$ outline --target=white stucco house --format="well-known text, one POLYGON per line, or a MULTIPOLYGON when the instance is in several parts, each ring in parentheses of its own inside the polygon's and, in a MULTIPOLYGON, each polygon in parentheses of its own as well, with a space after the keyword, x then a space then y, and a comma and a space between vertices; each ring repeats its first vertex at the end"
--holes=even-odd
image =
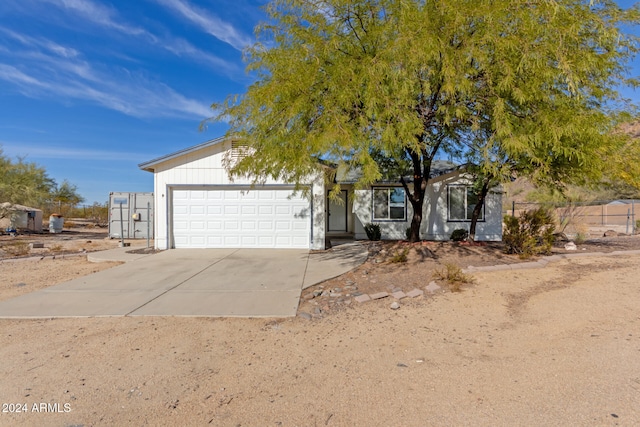
MULTIPOLYGON (((380 223, 383 239, 404 239, 411 220, 412 208, 400 183, 379 183, 364 190, 353 190, 353 183, 346 177, 337 176, 341 186, 340 201, 330 200, 328 194, 334 184, 327 182, 323 172, 303 183, 308 189, 308 195, 294 194, 294 185, 284 182, 270 181, 252 187, 250 181, 230 180, 224 165, 224 157, 234 153, 233 141, 225 138, 219 138, 139 164, 140 169, 154 173, 155 245, 158 249, 181 248, 285 248, 324 249, 328 239, 339 238, 367 239, 363 226, 368 223, 380 223)), ((468 228, 474 199, 469 190, 470 180, 465 177, 463 169, 451 167, 450 163, 443 162, 435 165, 431 183, 428 188, 421 230, 421 238, 431 240, 448 240, 454 229, 468 228)), ((502 239, 502 218, 501 191, 495 190, 488 195, 476 233, 477 240, 497 241, 502 239)))

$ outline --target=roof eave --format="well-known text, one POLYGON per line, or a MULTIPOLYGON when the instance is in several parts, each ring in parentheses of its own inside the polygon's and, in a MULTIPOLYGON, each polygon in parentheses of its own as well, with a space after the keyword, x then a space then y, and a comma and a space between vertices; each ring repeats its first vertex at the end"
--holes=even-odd
POLYGON ((139 164, 138 165, 139 168, 145 171, 151 172, 155 172, 156 166, 167 161, 198 151, 202 149, 210 147, 231 139, 226 136, 215 138, 200 144, 183 149, 139 164))

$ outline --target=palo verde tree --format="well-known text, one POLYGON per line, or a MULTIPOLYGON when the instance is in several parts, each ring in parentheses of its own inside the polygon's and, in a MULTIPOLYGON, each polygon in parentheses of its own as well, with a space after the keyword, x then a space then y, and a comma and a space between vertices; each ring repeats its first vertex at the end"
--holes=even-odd
POLYGON ((380 179, 382 172, 380 157, 409 163, 411 179, 398 175, 413 209, 410 241, 418 241, 426 190, 433 160, 442 153, 466 153, 465 140, 482 129, 492 137, 474 154, 479 156, 485 174, 492 170, 490 153, 496 153, 541 177, 554 177, 559 166, 594 167, 588 156, 594 153, 595 136, 586 146, 570 143, 577 134, 599 135, 609 115, 599 114, 596 127, 587 120, 592 112, 610 108, 618 98, 615 87, 625 82, 627 62, 636 51, 635 39, 622 33, 619 24, 637 21, 637 10, 622 11, 612 1, 560 0, 433 0, 275 0, 267 6, 270 21, 257 29, 260 42, 245 51, 249 69, 257 78, 244 94, 212 106, 217 113, 212 119, 230 123, 228 135, 249 146, 248 155, 231 167, 231 174, 252 176, 258 181, 270 177, 300 184, 317 170, 320 159, 359 170, 361 187, 380 179), (564 120, 577 114, 581 119, 564 120))
POLYGON ((0 218, 4 217, 10 214, 11 210, 11 205, 18 204, 33 206, 41 206, 49 197, 50 193, 55 186, 55 181, 48 176, 45 169, 32 162, 27 162, 21 157, 15 162, 3 154, 0 147, 0 204, 8 203, 8 205, 0 211, 0 218))

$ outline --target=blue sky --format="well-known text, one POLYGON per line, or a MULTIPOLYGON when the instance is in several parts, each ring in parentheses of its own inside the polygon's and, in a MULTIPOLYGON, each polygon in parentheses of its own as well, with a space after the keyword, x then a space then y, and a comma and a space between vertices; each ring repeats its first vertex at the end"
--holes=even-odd
MULTIPOLYGON (((224 100, 228 94, 243 93, 251 82, 242 62, 242 48, 254 42, 253 27, 265 18, 262 8, 266 0, 0 0, 0 144, 5 154, 13 158, 21 156, 46 168, 50 177, 60 183, 65 179, 76 185, 87 203, 107 201, 109 191, 153 191, 153 175, 138 169, 138 163, 223 135, 226 129, 224 124, 209 125, 205 131, 199 131, 200 122, 211 115, 210 104, 224 100)), ((638 103, 639 93, 627 92, 628 96, 638 103)), ((620 0, 622 7, 631 6, 634 2, 620 0)))

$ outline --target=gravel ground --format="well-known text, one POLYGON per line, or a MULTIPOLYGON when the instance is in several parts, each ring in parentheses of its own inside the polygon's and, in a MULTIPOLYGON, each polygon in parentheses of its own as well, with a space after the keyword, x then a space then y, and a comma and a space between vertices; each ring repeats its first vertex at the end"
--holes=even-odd
MULTIPOLYGON (((463 287, 461 292, 449 292, 445 287, 436 294, 401 300, 399 310, 390 310, 390 298, 328 310, 315 319, 230 319, 134 317, 0 321, 0 425, 22 426, 123 425, 309 426, 540 425, 640 425, 640 255, 616 255, 559 261, 542 269, 475 273, 475 283, 463 287)), ((431 262, 479 265, 521 261, 501 254, 498 247, 426 244, 427 253, 412 247, 406 263, 389 263, 384 257, 395 255, 394 245, 374 247, 370 260, 357 270, 321 285, 327 287, 351 285, 363 290, 392 286, 423 287, 432 277, 431 262)), ((82 258, 0 263, 0 299, 19 288, 66 280, 92 271, 82 258)), ((629 237, 588 246, 585 250, 637 249, 637 238, 629 237)))

